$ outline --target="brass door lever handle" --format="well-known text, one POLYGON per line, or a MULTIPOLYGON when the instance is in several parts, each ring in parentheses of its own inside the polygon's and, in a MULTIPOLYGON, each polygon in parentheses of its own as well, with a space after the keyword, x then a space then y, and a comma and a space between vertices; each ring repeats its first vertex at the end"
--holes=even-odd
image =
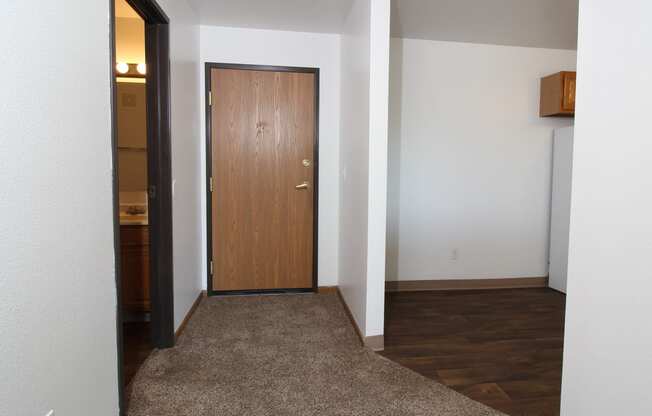
POLYGON ((308 182, 304 182, 300 184, 296 186, 295 185, 295 189, 300 190, 304 189, 308 189, 309 188, 309 184, 308 182))

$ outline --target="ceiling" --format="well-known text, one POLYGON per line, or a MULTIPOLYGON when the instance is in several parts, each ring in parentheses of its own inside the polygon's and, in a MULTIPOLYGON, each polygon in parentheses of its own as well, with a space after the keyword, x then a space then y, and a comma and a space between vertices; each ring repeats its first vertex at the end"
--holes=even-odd
POLYGON ((200 16, 201 24, 267 29, 314 32, 337 33, 341 31, 345 19, 354 0, 189 0, 200 16))
POLYGON ((411 38, 521 46, 566 49, 576 49, 577 39, 578 0, 394 0, 392 11, 392 35, 411 38))
MULTIPOLYGON (((578 0, 392 0, 392 35, 399 37, 521 46, 568 49, 576 49, 577 33, 578 0)), ((201 24, 281 30, 336 33, 340 33, 353 0, 188 0, 199 13, 201 24)))
POLYGON ((115 11, 116 17, 127 18, 141 18, 125 0, 115 0, 115 11))

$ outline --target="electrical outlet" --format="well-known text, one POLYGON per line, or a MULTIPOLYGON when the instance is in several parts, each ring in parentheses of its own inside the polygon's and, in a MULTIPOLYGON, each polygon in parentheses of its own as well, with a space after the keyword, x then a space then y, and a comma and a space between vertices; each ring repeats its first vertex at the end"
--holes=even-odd
POLYGON ((459 257, 459 250, 456 248, 451 251, 450 259, 453 261, 457 261, 459 257))

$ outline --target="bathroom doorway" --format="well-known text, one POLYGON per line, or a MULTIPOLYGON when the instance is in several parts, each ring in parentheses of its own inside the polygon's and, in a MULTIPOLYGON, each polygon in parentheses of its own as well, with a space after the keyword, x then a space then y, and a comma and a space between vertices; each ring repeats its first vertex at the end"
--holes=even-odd
POLYGON ((172 197, 169 94, 169 19, 154 0, 111 0, 112 44, 111 50, 113 149, 114 173, 114 222, 116 262, 118 366, 121 415, 125 413, 128 405, 124 399, 124 390, 153 348, 168 348, 174 346, 173 299, 172 197))

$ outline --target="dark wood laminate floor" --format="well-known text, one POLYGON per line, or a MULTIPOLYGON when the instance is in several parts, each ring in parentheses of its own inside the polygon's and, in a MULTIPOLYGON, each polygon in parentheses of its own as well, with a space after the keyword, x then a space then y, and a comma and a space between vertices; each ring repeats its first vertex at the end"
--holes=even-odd
POLYGON ((380 354, 425 376, 438 381, 474 399, 512 416, 559 416, 565 302, 565 295, 549 289, 511 289, 505 290, 418 292, 386 293, 386 310, 385 350, 380 354))
POLYGON ((123 356, 123 373, 125 386, 129 384, 142 364, 147 358, 153 350, 150 341, 150 322, 125 322, 123 325, 123 341, 124 345, 123 356))

